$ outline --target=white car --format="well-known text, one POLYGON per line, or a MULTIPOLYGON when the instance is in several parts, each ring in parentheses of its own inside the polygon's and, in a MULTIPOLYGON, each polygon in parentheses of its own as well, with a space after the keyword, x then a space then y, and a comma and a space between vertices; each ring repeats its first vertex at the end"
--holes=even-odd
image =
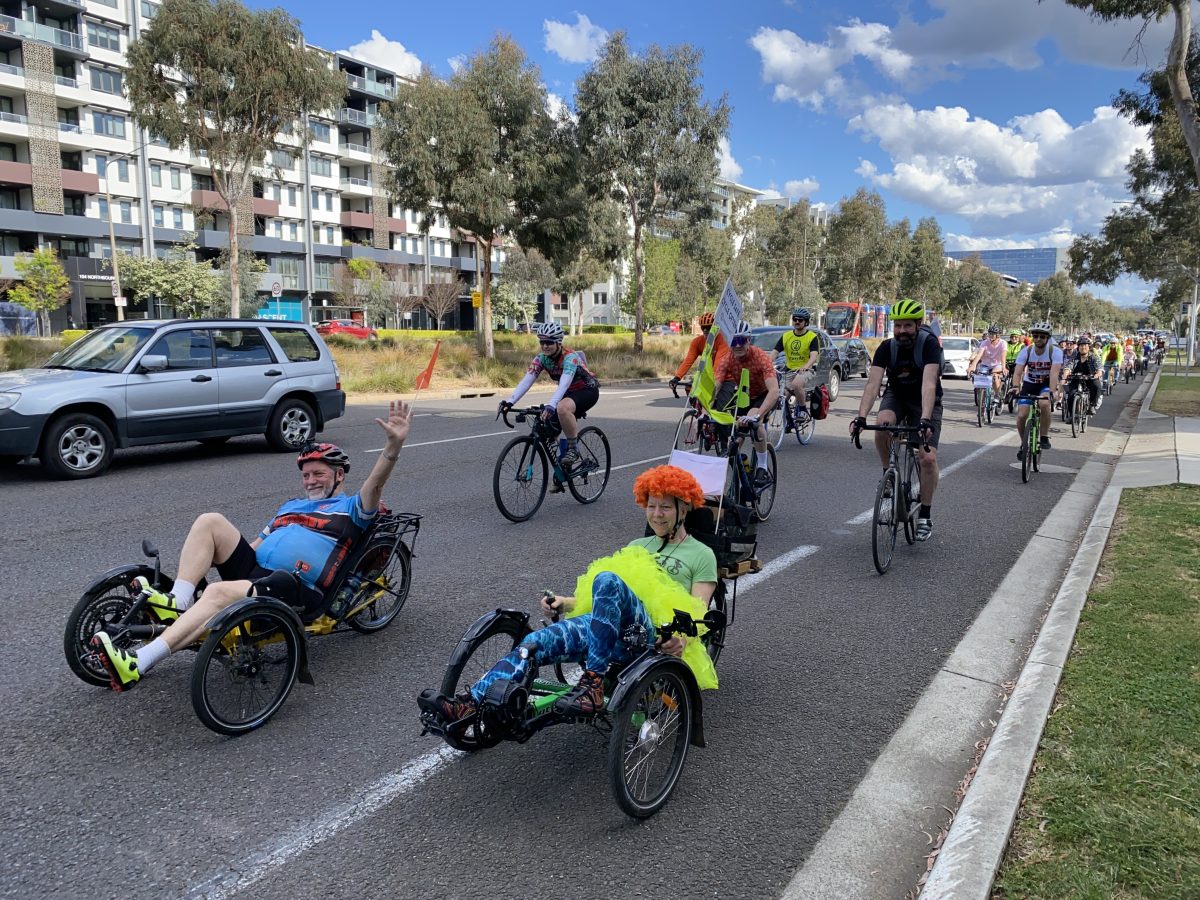
POLYGON ((976 339, 967 337, 942 336, 941 341, 944 359, 943 376, 966 377, 967 367, 972 356, 978 348, 979 343, 976 339))

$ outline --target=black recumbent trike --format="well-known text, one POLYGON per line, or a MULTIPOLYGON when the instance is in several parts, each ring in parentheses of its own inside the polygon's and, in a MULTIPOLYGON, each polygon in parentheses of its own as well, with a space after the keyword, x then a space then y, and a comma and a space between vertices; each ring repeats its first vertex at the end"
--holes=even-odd
MULTIPOLYGON (((523 681, 497 680, 489 686, 476 714, 449 724, 423 705, 420 717, 424 732, 439 735, 451 746, 466 752, 489 748, 507 740, 523 743, 545 727, 563 723, 587 724, 608 737, 608 773, 617 804, 632 818, 653 816, 668 800, 682 771, 690 745, 705 747, 701 693, 691 669, 680 659, 659 651, 641 626, 630 627, 621 636, 630 651, 627 661, 612 664, 605 674, 605 709, 595 717, 574 717, 554 711, 555 701, 570 691, 582 670, 574 663, 530 667, 523 681)), ((705 507, 690 512, 686 521, 687 532, 712 548, 718 563, 718 582, 705 616, 699 620, 678 609, 672 622, 655 628, 660 641, 675 635, 699 637, 715 665, 724 647, 727 628, 734 620, 737 578, 762 568, 755 556, 757 526, 748 507, 705 507)), ((450 698, 474 685, 502 658, 534 631, 528 612, 499 607, 483 615, 469 627, 452 652, 439 692, 450 698)))
MULTIPOLYGON (((188 648, 197 652, 191 676, 191 699, 198 718, 211 729, 226 735, 240 735, 264 725, 282 706, 296 680, 314 684, 308 665, 307 637, 325 635, 348 628, 366 634, 382 630, 398 615, 408 597, 411 581, 411 563, 422 516, 388 511, 381 506, 379 514, 353 545, 321 607, 305 613, 276 598, 259 594, 236 601, 212 617, 206 635, 188 648)), ((115 646, 131 651, 153 639, 169 627, 152 612, 146 592, 140 591, 133 580, 143 575, 154 589, 167 592, 174 581, 161 568, 158 550, 145 540, 141 548, 154 565, 142 563, 115 567, 92 582, 74 607, 65 625, 64 650, 70 669, 87 684, 108 687, 111 679, 91 642, 97 631, 106 631, 115 646)))

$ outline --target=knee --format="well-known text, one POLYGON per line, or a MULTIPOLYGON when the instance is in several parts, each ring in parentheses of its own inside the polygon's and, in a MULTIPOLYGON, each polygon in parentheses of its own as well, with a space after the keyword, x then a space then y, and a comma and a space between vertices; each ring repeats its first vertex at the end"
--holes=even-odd
POLYGON ((249 581, 231 581, 227 582, 221 581, 208 586, 202 594, 201 601, 215 610, 220 610, 234 602, 250 595, 251 585, 249 581))
POLYGON ((931 448, 928 452, 922 451, 918 460, 919 466, 923 474, 931 474, 937 470, 937 459, 936 448, 931 448))
POLYGON ((194 528, 198 528, 214 533, 227 527, 233 527, 223 514, 215 512, 207 512, 198 516, 194 523, 194 528))
POLYGON ((626 586, 621 578, 616 574, 610 571, 602 571, 597 574, 593 581, 593 597, 603 594, 610 596, 620 592, 626 586))

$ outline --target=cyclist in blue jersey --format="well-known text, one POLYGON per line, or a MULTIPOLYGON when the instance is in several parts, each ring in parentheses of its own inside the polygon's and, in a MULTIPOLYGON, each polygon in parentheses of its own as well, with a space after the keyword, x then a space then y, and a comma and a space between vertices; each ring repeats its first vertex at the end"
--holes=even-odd
MULTIPOLYGON (((574 351, 563 347, 564 330, 556 321, 536 326, 540 352, 533 359, 525 375, 508 400, 499 403, 501 412, 511 408, 528 390, 543 371, 559 383, 557 390, 547 403, 541 418, 548 421, 555 416, 563 432, 559 440, 559 462, 564 471, 578 464, 580 459, 576 446, 579 429, 577 415, 591 409, 598 400, 599 382, 587 367, 585 355, 580 351, 574 351)), ((555 490, 561 491, 562 487, 556 481, 555 490)))
POLYGON ((308 612, 316 612, 354 541, 368 528, 378 511, 383 487, 392 472, 411 425, 412 408, 402 400, 391 402, 387 419, 375 419, 386 433, 386 446, 358 493, 349 496, 341 491, 351 465, 346 453, 332 443, 310 443, 303 448, 297 460, 305 497, 286 501, 253 541, 247 541, 230 521, 218 513, 206 513, 195 519, 181 552, 179 574, 167 595, 152 589, 144 577, 137 579, 142 590, 150 592, 150 608, 163 622, 173 622, 161 635, 131 653, 115 647, 104 630, 96 634, 92 641, 116 691, 127 690, 162 659, 199 639, 216 613, 243 597, 256 595, 273 596, 308 612), (195 586, 214 565, 221 577, 195 598, 195 586))

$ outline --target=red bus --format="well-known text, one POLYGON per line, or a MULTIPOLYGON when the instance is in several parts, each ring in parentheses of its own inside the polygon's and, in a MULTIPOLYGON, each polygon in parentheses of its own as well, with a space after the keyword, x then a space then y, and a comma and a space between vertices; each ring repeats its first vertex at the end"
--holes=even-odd
POLYGON ((832 337, 874 338, 887 336, 889 306, 885 304, 876 305, 864 303, 860 301, 839 301, 828 304, 825 314, 825 330, 832 337))

